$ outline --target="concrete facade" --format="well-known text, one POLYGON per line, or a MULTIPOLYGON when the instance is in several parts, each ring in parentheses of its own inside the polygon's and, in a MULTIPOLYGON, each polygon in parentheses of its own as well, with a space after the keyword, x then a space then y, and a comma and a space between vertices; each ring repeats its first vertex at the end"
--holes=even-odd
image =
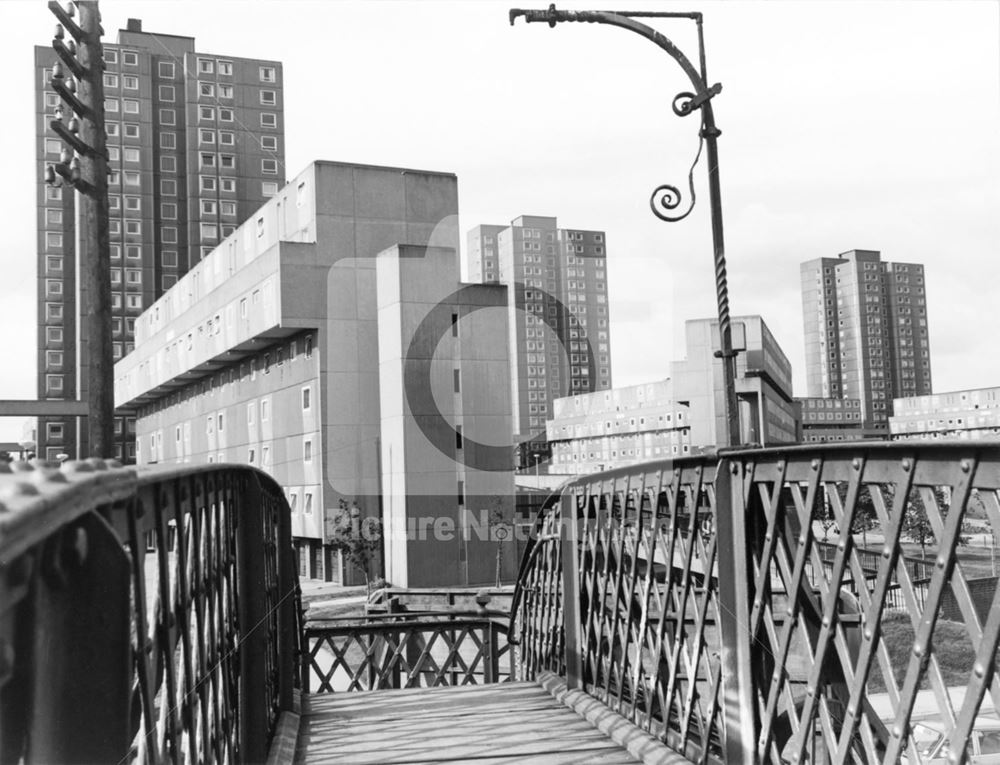
MULTIPOLYGON (((554 402, 555 417, 546 424, 553 454, 552 473, 578 474, 619 467, 659 458, 683 456, 726 445, 722 361, 714 356, 720 345, 717 320, 705 319, 685 322, 687 358, 671 363, 671 379, 559 399, 554 402)), ((733 317, 734 334, 747 346, 737 357, 736 387, 740 410, 742 442, 768 446, 797 442, 796 410, 791 395, 791 364, 760 316, 733 317)))
POLYGON ((894 440, 918 439, 922 440, 935 439, 953 440, 958 439, 1000 439, 1000 386, 991 388, 975 389, 898 399, 893 402, 894 414, 889 420, 890 437, 894 440))
MULTIPOLYGON (((337 579, 337 562, 323 546, 326 522, 341 500, 358 506, 365 516, 383 515, 383 490, 398 488, 391 478, 401 463, 409 481, 403 496, 434 492, 439 514, 459 516, 456 471, 429 471, 421 464, 414 429, 394 422, 400 397, 409 397, 400 366, 406 339, 440 297, 460 292, 462 299, 437 311, 462 316, 463 305, 480 301, 505 302, 503 286, 460 286, 457 250, 457 182, 451 174, 316 161, 302 172, 138 318, 136 350, 116 365, 116 404, 138 408, 138 460, 251 462, 272 473, 289 494, 302 573, 308 576, 337 579)), ((462 423, 449 407, 428 432, 450 432, 464 425, 484 438, 509 446, 509 423, 505 386, 486 386, 481 377, 506 372, 506 346, 479 349, 494 354, 486 366, 456 355, 461 346, 434 346, 450 373, 457 367, 470 392, 462 403, 462 423)), ((394 585, 477 584, 478 570, 468 569, 468 582, 460 580, 457 566, 436 565, 442 554, 403 536, 403 551, 390 547, 394 585)), ((513 496, 510 465, 491 463, 482 471, 491 475, 468 478, 471 491, 513 496)))
MULTIPOLYGON (((734 335, 744 335, 746 349, 736 356, 736 390, 739 403, 742 442, 770 445, 796 442, 797 430, 792 394, 791 366, 785 354, 760 316, 733 317, 734 335)), ((726 427, 722 361, 713 354, 720 348, 718 322, 714 319, 689 320, 685 325, 686 359, 671 363, 671 375, 676 399, 686 404, 689 409, 690 444, 703 448, 725 444, 726 427)))
POLYGON ((689 406, 677 401, 670 379, 557 399, 554 403, 554 418, 547 423, 547 434, 552 450, 551 472, 558 474, 585 474, 671 456, 677 457, 691 454, 689 406))
MULTIPOLYGON (((113 348, 116 360, 132 350, 136 341, 136 318, 284 184, 285 175, 282 65, 278 62, 197 52, 194 38, 143 32, 140 21, 133 19, 118 33, 117 44, 104 43, 104 92, 108 136, 113 348)), ((38 397, 71 399, 85 397, 77 378, 80 345, 75 243, 75 195, 69 188, 48 188, 43 181, 45 165, 59 161, 62 143, 47 126, 61 100, 48 84, 56 55, 50 46, 34 48, 38 234, 38 397)), ((84 451, 73 418, 45 417, 39 425, 39 456, 54 458, 56 454, 84 451)), ((134 415, 116 417, 116 458, 134 461, 134 415)))
POLYGON ((880 438, 883 434, 879 431, 863 427, 863 418, 860 399, 820 398, 805 398, 794 399, 800 430, 798 440, 803 443, 829 443, 861 440, 867 438, 880 438))
POLYGON ((510 286, 508 325, 510 329, 511 386, 514 411, 514 443, 518 445, 518 468, 528 468, 549 457, 545 437, 545 422, 552 414, 553 401, 560 397, 611 388, 609 309, 607 295, 607 245, 605 232, 559 228, 556 217, 519 216, 508 226, 483 224, 469 231, 467 238, 467 262, 469 279, 478 282, 499 282, 510 286))
POLYGON ((883 262, 878 251, 852 250, 833 258, 819 258, 801 264, 803 311, 806 353, 807 392, 809 397, 857 399, 861 402, 864 426, 886 435, 893 398, 924 395, 931 393, 931 372, 923 265, 883 262))

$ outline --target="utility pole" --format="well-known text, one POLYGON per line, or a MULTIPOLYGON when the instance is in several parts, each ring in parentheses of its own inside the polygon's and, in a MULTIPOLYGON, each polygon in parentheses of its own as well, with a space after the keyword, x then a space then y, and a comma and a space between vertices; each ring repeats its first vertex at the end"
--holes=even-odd
POLYGON ((50 0, 48 7, 58 20, 52 45, 58 56, 52 71, 51 86, 70 110, 70 119, 64 123, 64 109, 59 106, 49 128, 65 142, 60 162, 46 167, 46 183, 58 186, 65 184, 77 191, 75 202, 77 237, 76 247, 78 334, 77 396, 88 404, 86 448, 81 447, 79 456, 112 457, 114 408, 111 315, 108 180, 103 83, 104 64, 101 38, 103 34, 97 0, 78 0, 63 7, 55 0, 50 0), (73 20, 79 9, 79 25, 73 20))

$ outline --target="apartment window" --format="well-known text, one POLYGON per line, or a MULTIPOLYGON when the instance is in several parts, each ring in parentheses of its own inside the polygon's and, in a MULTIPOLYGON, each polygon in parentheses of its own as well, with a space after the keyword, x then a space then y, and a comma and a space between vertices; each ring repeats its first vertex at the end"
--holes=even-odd
POLYGON ((230 170, 235 169, 235 155, 230 155, 222 154, 219 158, 219 163, 221 168, 230 170))
POLYGON ((120 309, 122 306, 122 294, 117 292, 112 292, 112 308, 120 309))
POLYGON ((63 259, 59 257, 50 257, 52 256, 46 258, 47 271, 58 272, 63 271, 63 259))
POLYGON ((118 64, 118 51, 114 50, 104 49, 104 59, 105 63, 118 64))
POLYGON ((140 153, 139 149, 135 148, 124 148, 124 159, 126 162, 137 163, 140 161, 140 153))
POLYGON ((274 182, 262 182, 262 195, 266 197, 272 197, 276 195, 278 191, 278 184, 274 182))
POLYGON ((46 246, 50 248, 62 248, 63 244, 63 236, 61 233, 51 232, 46 232, 46 246))
POLYGON ((142 284, 142 274, 141 270, 135 269, 126 269, 126 282, 129 284, 142 284))
POLYGON ((213 83, 203 82, 198 82, 199 94, 200 97, 215 97, 215 87, 213 83))
POLYGON ((119 83, 118 75, 112 74, 104 74, 103 81, 104 87, 109 88, 117 88, 119 83))
POLYGON ((311 438, 306 438, 303 442, 303 458, 304 462, 311 463, 313 455, 313 444, 311 438))
POLYGON ((269 398, 263 398, 260 403, 261 409, 261 421, 266 423, 269 419, 269 398))
POLYGON ((171 79, 175 78, 175 67, 173 62, 162 61, 158 63, 158 74, 160 78, 171 79))
POLYGON ((118 123, 110 122, 106 124, 106 132, 108 137, 118 137, 120 132, 118 123))
POLYGON ((263 112, 260 116, 260 125, 264 128, 276 128, 277 124, 276 114, 263 112))
POLYGON ((199 106, 199 120, 211 121, 215 119, 215 111, 213 107, 207 106, 199 106))
POLYGON ((176 267, 178 260, 178 254, 176 250, 162 250, 162 264, 166 267, 176 267))
POLYGON ((46 280, 46 295, 50 297, 60 297, 63 293, 63 286, 61 281, 57 280, 46 280))
POLYGON ((205 167, 216 167, 216 158, 214 154, 208 153, 201 153, 200 156, 200 166, 204 168, 205 167))
POLYGON ((175 90, 174 86, 168 85, 160 85, 158 89, 159 97, 160 101, 167 102, 175 102, 175 90))
POLYGON ((257 237, 259 238, 263 236, 265 232, 265 221, 263 216, 257 218, 256 223, 256 227, 257 237))
POLYGON ((236 202, 222 202, 220 205, 220 211, 223 216, 236 216, 236 202))
POLYGON ((109 162, 116 162, 120 161, 121 155, 121 150, 117 147, 108 147, 107 149, 109 162))
POLYGON ((215 191, 217 186, 215 177, 207 176, 200 176, 200 186, 201 190, 206 191, 215 191))
POLYGON ((200 233, 202 241, 215 241, 218 237, 218 228, 215 224, 205 223, 200 224, 200 233))
POLYGON ((164 290, 168 290, 176 284, 177 280, 177 276, 173 275, 164 275, 161 280, 161 285, 164 290))
POLYGON ((172 109, 159 109, 159 120, 162 125, 168 126, 172 126, 176 124, 175 117, 175 111, 172 109))
POLYGON ((134 138, 138 139, 140 136, 140 129, 138 124, 126 123, 124 125, 124 136, 127 138, 134 138))
POLYGON ((459 369, 453 369, 453 388, 455 393, 460 392, 461 386, 461 375, 459 369))
POLYGON ((176 196, 177 190, 176 180, 170 179, 161 179, 160 185, 161 189, 161 195, 168 196, 176 196))
POLYGON ((275 91, 269 90, 261 90, 259 94, 260 104, 263 105, 276 105, 276 95, 275 91))
POLYGON ((301 389, 302 403, 302 407, 303 411, 309 411, 311 408, 311 387, 305 387, 301 389))
POLYGON ((215 144, 215 131, 208 129, 200 129, 199 132, 199 141, 204 144, 215 144))
POLYGON ((313 511, 313 494, 307 491, 304 495, 304 508, 303 510, 306 515, 311 515, 313 511))
POLYGON ((63 332, 62 328, 56 327, 48 327, 46 330, 46 342, 52 344, 58 344, 63 342, 63 332))
POLYGON ((220 131, 218 139, 219 144, 222 145, 231 146, 235 144, 234 133, 227 131, 220 131))
POLYGON ((59 95, 55 93, 47 92, 45 95, 45 103, 46 107, 51 108, 57 107, 60 103, 60 99, 59 95))
POLYGON ((259 78, 261 82, 276 82, 276 72, 274 67, 259 67, 259 78))
POLYGON ((140 220, 125 220, 125 228, 126 234, 137 235, 141 235, 142 231, 142 225, 140 220))
POLYGON ((161 228, 161 242, 171 244, 177 242, 178 231, 176 227, 165 227, 161 228))
POLYGON ((131 211, 137 211, 141 210, 141 198, 134 196, 125 196, 125 209, 131 211))
POLYGON ((220 178, 220 190, 223 192, 235 193, 236 189, 236 184, 235 179, 231 178, 220 178))
POLYGON ((123 111, 128 114, 139 114, 139 102, 135 100, 131 99, 123 99, 123 111))
POLYGON ((215 72, 214 61, 210 59, 201 58, 197 59, 198 71, 201 74, 211 74, 215 72))
POLYGON ((177 219, 177 205, 174 203, 161 203, 161 218, 169 220, 173 220, 177 219))
POLYGON ((121 260, 121 244, 110 244, 110 258, 113 260, 121 260))
POLYGON ((125 66, 138 66, 138 53, 126 51, 122 53, 122 64, 125 66))
POLYGON ((267 174, 277 175, 277 161, 273 159, 262 159, 262 172, 267 174))
POLYGON ((58 394, 63 392, 63 379, 61 375, 46 375, 46 391, 50 394, 58 394))
POLYGON ((46 303, 46 319, 53 320, 61 320, 63 317, 63 308, 62 304, 56 303, 46 303))
POLYGON ((139 86, 139 82, 137 76, 123 76, 123 88, 131 90, 138 90, 139 86))
POLYGON ((56 139, 45 139, 45 148, 47 153, 52 154, 60 154, 62 150, 62 144, 60 140, 56 139))
POLYGON ((234 95, 234 89, 232 85, 218 84, 218 94, 219 98, 229 99, 233 99, 234 95))
POLYGON ((233 66, 232 62, 228 61, 221 61, 221 60, 217 62, 218 64, 218 74, 221 76, 232 76, 233 72, 233 66))
POLYGON ((234 113, 232 109, 224 108, 219 108, 219 120, 223 122, 232 122, 234 119, 234 113))
POLYGON ((268 135, 261 137, 261 149, 268 151, 277 151, 277 137, 268 135))
POLYGON ((247 406, 247 421, 248 425, 255 425, 255 404, 250 402, 247 406))
POLYGON ((105 99, 105 113, 115 113, 119 112, 119 103, 117 99, 105 99))

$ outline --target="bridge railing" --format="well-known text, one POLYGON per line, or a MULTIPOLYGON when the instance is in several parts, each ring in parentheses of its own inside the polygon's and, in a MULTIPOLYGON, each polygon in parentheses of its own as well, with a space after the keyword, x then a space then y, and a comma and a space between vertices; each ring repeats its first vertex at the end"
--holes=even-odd
POLYGON ((1000 531, 1000 443, 917 446, 879 443, 727 452, 720 456, 651 463, 580 478, 539 519, 514 604, 523 671, 530 678, 543 669, 554 670, 690 759, 705 762, 957 762, 988 750, 982 729, 995 728, 1000 689, 995 660, 1000 639, 1000 589, 981 579, 974 554, 961 546, 962 523, 973 516, 1000 531), (879 525, 876 557, 858 549, 850 532, 862 498, 869 503, 879 525), (904 543, 917 522, 926 524, 935 537, 931 567, 907 565, 904 543), (840 535, 831 560, 821 546, 812 521, 821 507, 836 518, 840 535))
POLYGON ((0 471, 0 762, 221 762, 264 761, 282 712, 292 709, 296 671, 298 596, 288 507, 281 490, 267 475, 247 467, 207 465, 131 469, 96 459, 62 465, 14 463, 0 471))
POLYGON ((302 686, 304 691, 323 693, 496 683, 515 679, 514 654, 507 638, 507 613, 482 611, 414 612, 329 619, 307 623, 303 635, 302 686))

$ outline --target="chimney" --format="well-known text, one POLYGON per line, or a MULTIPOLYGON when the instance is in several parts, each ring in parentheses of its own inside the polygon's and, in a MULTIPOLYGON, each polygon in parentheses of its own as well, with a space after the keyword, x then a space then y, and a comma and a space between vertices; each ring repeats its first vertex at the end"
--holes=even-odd
POLYGON ((142 23, 141 19, 129 18, 127 21, 127 31, 132 32, 142 32, 142 23))

